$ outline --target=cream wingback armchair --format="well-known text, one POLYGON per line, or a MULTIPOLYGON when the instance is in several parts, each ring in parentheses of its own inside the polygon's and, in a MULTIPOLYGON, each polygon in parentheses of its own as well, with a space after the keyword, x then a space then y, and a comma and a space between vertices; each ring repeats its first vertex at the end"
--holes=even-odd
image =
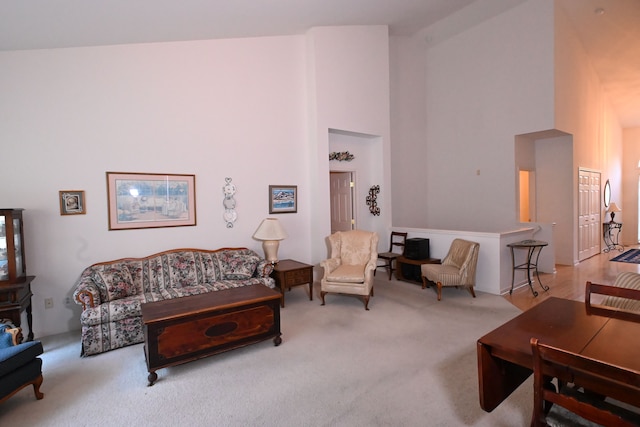
POLYGON ((437 285, 437 296, 439 302, 441 300, 442 288, 447 286, 466 287, 475 299, 475 293, 473 288, 475 284, 476 270, 479 248, 479 243, 469 241, 461 239, 454 239, 446 256, 443 260, 441 264, 425 264, 421 265, 421 271, 423 283, 423 288, 429 287, 431 281, 437 285))
POLYGON ((325 305, 325 294, 330 293, 337 293, 358 295, 363 296, 366 310, 369 310, 368 305, 370 297, 373 293, 373 278, 377 263, 377 255, 378 237, 377 233, 359 230, 351 230, 353 231, 337 232, 329 236, 331 258, 321 262, 324 272, 321 282, 321 293, 322 305, 325 305))

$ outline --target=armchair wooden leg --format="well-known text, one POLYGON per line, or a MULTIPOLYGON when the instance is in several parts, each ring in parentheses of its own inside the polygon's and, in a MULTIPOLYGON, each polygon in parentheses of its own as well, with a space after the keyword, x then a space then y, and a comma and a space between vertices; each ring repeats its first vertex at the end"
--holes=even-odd
POLYGON ((467 288, 471 294, 474 299, 476 296, 473 288, 472 286, 467 288))
POLYGON ((365 310, 369 310, 368 305, 370 297, 371 296, 365 296, 364 299, 365 306, 365 310))
POLYGON ((41 375, 34 381, 33 385, 34 393, 37 400, 43 399, 44 395, 40 390, 40 387, 43 381, 43 376, 41 375))
POLYGON ((320 294, 322 302, 321 305, 325 305, 325 296, 327 292, 323 291, 322 290, 320 294))
POLYGON ((441 282, 437 282, 437 300, 440 301, 441 301, 442 288, 442 284, 441 282))
POLYGON ((429 287, 428 280, 425 276, 422 276, 422 289, 426 289, 424 288, 429 287))

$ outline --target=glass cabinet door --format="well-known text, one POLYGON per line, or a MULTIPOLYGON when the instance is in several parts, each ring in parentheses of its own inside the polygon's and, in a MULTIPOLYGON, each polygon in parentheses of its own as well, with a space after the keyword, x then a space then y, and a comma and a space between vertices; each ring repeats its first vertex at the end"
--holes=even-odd
POLYGON ((0 284, 5 283, 12 283, 18 279, 26 276, 26 265, 24 247, 23 225, 22 220, 22 209, 0 209, 0 284))
POLYGON ((25 275, 23 259, 22 234, 21 235, 22 226, 20 218, 13 218, 14 246, 14 250, 16 274, 18 278, 25 275))
POLYGON ((0 216, 0 280, 7 280, 9 277, 9 271, 7 250, 6 227, 6 219, 4 215, 0 216))

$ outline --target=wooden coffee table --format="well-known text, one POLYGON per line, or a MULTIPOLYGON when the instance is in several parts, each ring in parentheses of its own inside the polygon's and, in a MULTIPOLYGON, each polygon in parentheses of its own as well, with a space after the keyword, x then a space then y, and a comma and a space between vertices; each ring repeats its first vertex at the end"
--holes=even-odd
POLYGON ((211 292, 204 294, 141 304, 145 341, 144 349, 149 375, 148 374, 149 387, 157 380, 156 370, 184 363, 272 338, 276 347, 282 342, 280 327, 280 293, 263 285, 253 285, 211 292))

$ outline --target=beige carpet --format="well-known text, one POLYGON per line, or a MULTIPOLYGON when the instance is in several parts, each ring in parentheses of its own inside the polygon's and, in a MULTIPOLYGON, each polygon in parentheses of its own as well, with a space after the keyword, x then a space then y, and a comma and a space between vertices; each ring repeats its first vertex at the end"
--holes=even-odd
POLYGON ((350 296, 327 295, 327 306, 321 306, 317 296, 310 302, 304 288, 298 286, 286 295, 287 306, 281 311, 283 342, 278 348, 268 341, 172 368, 158 370, 159 378, 154 386, 147 387, 147 374, 142 344, 80 359, 79 332, 45 337, 43 400, 36 401, 31 387, 25 389, 0 406, 0 425, 7 426, 324 426, 523 426, 530 424, 532 389, 531 378, 491 414, 479 407, 477 378, 476 339, 518 314, 518 310, 501 297, 478 293, 474 300, 465 290, 444 289, 442 302, 437 302, 435 291, 404 282, 389 281, 381 274, 376 278, 375 295, 367 312, 360 300, 350 296))

